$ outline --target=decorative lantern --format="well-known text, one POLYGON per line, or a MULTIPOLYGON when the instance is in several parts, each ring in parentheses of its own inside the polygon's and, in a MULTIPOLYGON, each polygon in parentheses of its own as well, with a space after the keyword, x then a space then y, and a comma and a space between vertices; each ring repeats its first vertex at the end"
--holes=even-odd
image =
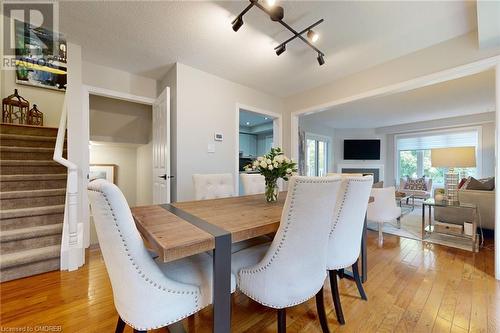
POLYGON ((18 124, 26 124, 29 107, 29 103, 26 99, 19 95, 17 89, 15 89, 13 94, 7 97, 2 100, 2 122, 7 123, 14 123, 17 121, 18 124))
POLYGON ((28 125, 43 126, 43 114, 39 109, 38 111, 37 106, 38 105, 34 104, 32 109, 28 111, 27 123, 28 125))

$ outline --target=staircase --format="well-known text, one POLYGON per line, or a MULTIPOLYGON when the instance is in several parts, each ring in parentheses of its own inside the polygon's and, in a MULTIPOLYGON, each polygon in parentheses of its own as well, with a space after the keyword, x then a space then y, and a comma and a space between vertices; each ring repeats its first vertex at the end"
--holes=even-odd
POLYGON ((52 160, 57 133, 57 128, 37 127, 32 126, 0 124, 0 278, 2 282, 60 269, 60 253, 66 191, 66 178, 67 169, 52 160))

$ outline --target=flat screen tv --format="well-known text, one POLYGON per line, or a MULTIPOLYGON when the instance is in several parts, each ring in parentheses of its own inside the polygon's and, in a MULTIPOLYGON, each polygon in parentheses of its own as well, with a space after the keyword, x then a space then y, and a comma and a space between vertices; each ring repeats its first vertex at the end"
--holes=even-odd
POLYGON ((376 139, 369 140, 344 140, 344 160, 380 160, 380 140, 376 139))

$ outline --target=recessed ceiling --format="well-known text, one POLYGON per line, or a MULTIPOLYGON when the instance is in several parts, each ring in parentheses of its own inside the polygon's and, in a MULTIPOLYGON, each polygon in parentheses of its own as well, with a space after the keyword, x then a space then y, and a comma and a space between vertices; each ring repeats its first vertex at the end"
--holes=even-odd
POLYGON ((240 126, 245 126, 249 127, 256 126, 273 122, 273 118, 269 116, 267 116, 260 114, 244 110, 240 110, 239 115, 239 121, 240 126))
POLYGON ((495 111, 495 74, 493 70, 409 91, 381 97, 369 98, 338 106, 322 112, 306 116, 310 122, 334 128, 375 128, 424 121, 441 119, 451 117, 469 115, 495 111))
POLYGON ((244 18, 244 25, 237 33, 233 32, 230 22, 249 2, 242 1, 202 2, 172 1, 153 2, 115 1, 61 1, 60 6, 60 27, 69 40, 82 46, 84 60, 160 80, 176 61, 277 96, 286 96, 331 82, 336 79, 470 32, 476 28, 475 1, 400 1, 396 2, 342 1, 283 1, 279 4, 285 8, 285 21, 298 30, 321 18, 326 20, 315 30, 321 35, 317 45, 326 55, 326 64, 320 67, 316 60, 316 54, 300 41, 296 40, 288 45, 285 53, 276 57, 273 47, 290 37, 290 33, 277 23, 273 22, 259 10, 253 9, 244 18))

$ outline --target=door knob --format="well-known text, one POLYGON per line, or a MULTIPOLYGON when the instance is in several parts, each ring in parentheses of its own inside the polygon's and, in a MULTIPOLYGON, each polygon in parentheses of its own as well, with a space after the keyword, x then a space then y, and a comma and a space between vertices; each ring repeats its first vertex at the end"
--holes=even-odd
POLYGON ((167 179, 167 175, 165 174, 157 177, 160 178, 161 178, 165 180, 167 179))

